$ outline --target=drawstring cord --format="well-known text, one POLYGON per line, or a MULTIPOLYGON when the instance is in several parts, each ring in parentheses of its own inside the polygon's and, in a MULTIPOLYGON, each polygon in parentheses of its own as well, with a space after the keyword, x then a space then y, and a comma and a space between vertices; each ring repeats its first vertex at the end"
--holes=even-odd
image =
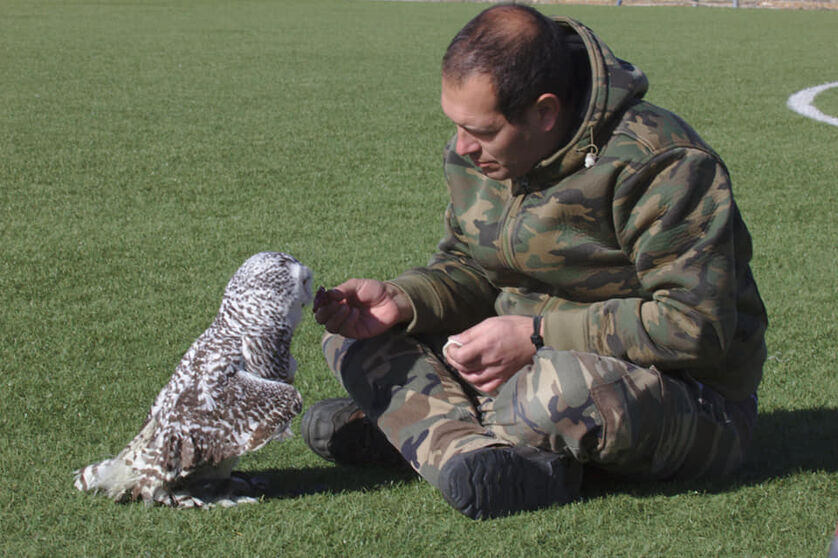
POLYGON ((589 144, 583 147, 577 148, 577 152, 587 151, 584 162, 585 168, 591 168, 596 163, 598 156, 598 148, 594 142, 594 127, 592 123, 589 127, 589 136, 590 134, 589 144))

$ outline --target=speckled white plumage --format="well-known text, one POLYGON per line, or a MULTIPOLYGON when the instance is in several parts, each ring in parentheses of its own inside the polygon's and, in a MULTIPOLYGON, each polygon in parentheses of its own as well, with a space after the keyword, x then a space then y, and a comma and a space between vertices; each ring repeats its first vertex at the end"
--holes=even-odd
POLYGON ((291 338, 302 314, 302 307, 311 301, 311 271, 291 256, 276 252, 262 252, 251 257, 239 268, 227 285, 219 312, 211 325, 188 349, 169 381, 156 398, 139 433, 116 457, 83 468, 75 472, 75 485, 79 490, 103 493, 115 500, 137 500, 179 507, 200 507, 218 504, 225 505, 254 501, 244 490, 236 491, 229 479, 239 456, 290 435, 289 422, 302 408, 301 394, 292 386, 296 370, 296 362, 290 353, 291 338))

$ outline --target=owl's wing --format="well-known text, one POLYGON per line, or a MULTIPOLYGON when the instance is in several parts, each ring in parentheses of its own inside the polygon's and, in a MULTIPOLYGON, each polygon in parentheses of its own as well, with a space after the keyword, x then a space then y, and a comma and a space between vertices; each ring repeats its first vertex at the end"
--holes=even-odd
POLYGON ((238 371, 216 388, 213 411, 177 409, 179 416, 173 418, 165 428, 164 468, 188 472, 204 464, 215 465, 226 459, 259 449, 271 440, 282 438, 291 419, 302 410, 302 397, 292 385, 278 381, 266 380, 245 371, 238 371))
POLYGON ((285 382, 265 379, 244 371, 238 371, 230 380, 225 392, 234 398, 224 407, 227 418, 240 428, 235 434, 242 453, 259 449, 269 441, 282 437, 288 424, 302 410, 302 397, 295 387, 285 382))

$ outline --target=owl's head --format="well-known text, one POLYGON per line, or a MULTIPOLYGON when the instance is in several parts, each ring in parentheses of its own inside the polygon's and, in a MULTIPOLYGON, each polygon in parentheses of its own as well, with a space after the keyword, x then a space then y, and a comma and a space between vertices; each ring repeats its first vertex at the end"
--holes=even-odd
POLYGON ((312 273, 310 269, 291 256, 280 252, 262 252, 249 257, 236 272, 226 287, 220 313, 247 329, 280 326, 293 330, 300 320, 303 307, 312 301, 312 273))

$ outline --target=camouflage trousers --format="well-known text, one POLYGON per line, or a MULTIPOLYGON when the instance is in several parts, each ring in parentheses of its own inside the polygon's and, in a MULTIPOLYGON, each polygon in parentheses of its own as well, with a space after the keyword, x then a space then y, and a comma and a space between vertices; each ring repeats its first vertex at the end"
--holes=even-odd
POLYGON ((518 371, 493 395, 481 393, 463 379, 446 362, 440 351, 446 337, 409 336, 394 332, 366 340, 353 340, 327 333, 322 341, 327 363, 350 395, 419 474, 436 487, 440 469, 452 456, 490 446, 526 445, 572 455, 576 460, 633 479, 687 479, 725 475, 740 466, 757 415, 756 396, 741 402, 730 402, 711 389, 687 377, 680 377, 594 354, 541 348, 531 364, 518 371))

